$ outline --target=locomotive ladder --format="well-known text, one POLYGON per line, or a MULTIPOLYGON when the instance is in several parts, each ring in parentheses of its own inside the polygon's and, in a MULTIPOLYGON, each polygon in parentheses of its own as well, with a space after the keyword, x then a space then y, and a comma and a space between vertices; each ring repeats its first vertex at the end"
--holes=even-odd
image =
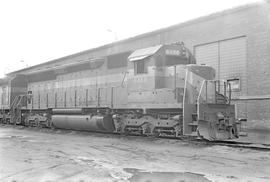
POLYGON ((15 125, 20 123, 21 121, 21 109, 23 101, 23 98, 26 96, 24 95, 17 95, 13 101, 10 107, 10 122, 14 124, 15 125))
MULTIPOLYGON (((197 132, 198 122, 198 116, 197 112, 195 113, 193 113, 191 114, 192 122, 191 122, 188 124, 191 130, 191 134, 189 135, 193 136, 197 136, 197 132)), ((197 104, 196 106, 196 112, 197 110, 197 104)))
POLYGON ((1 124, 4 120, 5 116, 5 111, 4 106, 1 107, 0 118, 0 122, 1 124))

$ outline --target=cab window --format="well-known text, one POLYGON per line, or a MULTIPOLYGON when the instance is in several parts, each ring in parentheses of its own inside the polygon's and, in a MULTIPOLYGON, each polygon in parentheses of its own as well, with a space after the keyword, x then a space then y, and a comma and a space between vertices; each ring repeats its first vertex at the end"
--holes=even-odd
POLYGON ((134 64, 134 73, 137 74, 142 74, 147 73, 147 69, 145 60, 138 60, 140 61, 135 61, 134 64))

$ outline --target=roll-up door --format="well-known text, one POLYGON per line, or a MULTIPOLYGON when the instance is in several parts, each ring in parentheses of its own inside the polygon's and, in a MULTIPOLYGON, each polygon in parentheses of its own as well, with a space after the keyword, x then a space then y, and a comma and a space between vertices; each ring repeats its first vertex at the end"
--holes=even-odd
POLYGON ((224 79, 241 78, 241 82, 242 86, 246 81, 245 75, 246 71, 246 39, 247 38, 244 37, 240 38, 234 39, 223 41, 222 40, 219 44, 220 54, 220 78, 224 79))
POLYGON ((214 42, 216 43, 211 43, 195 47, 195 53, 197 64, 201 65, 202 64, 209 65, 207 66, 211 66, 216 70, 216 74, 218 77, 219 66, 219 62, 218 64, 219 58, 219 47, 218 42, 214 42))
POLYGON ((216 71, 216 79, 235 80, 239 80, 239 89, 233 91, 243 91, 243 88, 246 88, 246 50, 246 37, 239 37, 231 39, 228 40, 224 40, 212 43, 195 46, 195 56, 198 64, 205 64, 214 67, 216 71))

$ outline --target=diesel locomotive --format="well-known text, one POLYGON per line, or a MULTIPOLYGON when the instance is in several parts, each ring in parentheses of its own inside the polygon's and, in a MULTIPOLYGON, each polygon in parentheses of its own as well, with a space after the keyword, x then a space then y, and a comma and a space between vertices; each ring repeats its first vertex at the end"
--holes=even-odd
POLYGON ((109 133, 134 134, 150 136, 170 136, 179 137, 194 136, 209 140, 225 140, 238 138, 238 123, 235 117, 235 106, 230 102, 231 96, 230 84, 225 81, 215 80, 215 70, 211 67, 204 65, 196 65, 194 57, 181 42, 167 45, 160 45, 106 56, 75 61, 71 63, 29 72, 23 74, 9 75, 0 81, 1 109, 0 119, 2 123, 17 124, 28 126, 47 127, 76 130, 80 130, 109 133))

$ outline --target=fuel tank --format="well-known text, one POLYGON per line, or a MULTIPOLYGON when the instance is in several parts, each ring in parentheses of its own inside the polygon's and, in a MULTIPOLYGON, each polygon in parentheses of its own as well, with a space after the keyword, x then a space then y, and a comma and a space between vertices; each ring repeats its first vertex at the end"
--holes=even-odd
POLYGON ((52 115, 52 123, 55 128, 66 129, 78 130, 87 131, 109 132, 113 132, 115 129, 113 120, 111 115, 102 116, 98 115, 91 116, 89 115, 52 115))
POLYGON ((83 113, 83 110, 80 108, 62 108, 64 109, 60 108, 55 108, 57 109, 52 109, 52 113, 57 115, 58 114, 64 114, 69 115, 78 114, 78 115, 83 113))

